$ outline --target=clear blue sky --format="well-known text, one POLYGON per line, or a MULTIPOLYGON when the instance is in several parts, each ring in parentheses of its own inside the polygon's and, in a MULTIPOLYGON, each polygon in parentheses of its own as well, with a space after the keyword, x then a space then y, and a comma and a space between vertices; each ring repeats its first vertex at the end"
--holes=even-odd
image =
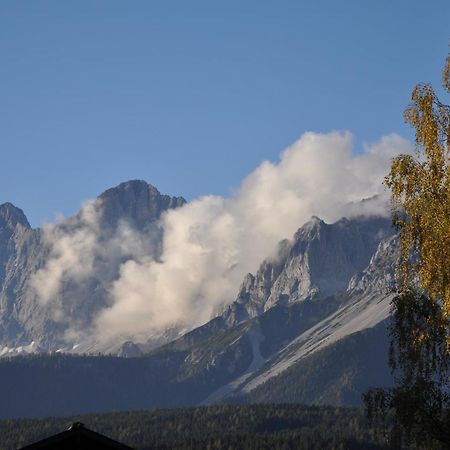
POLYGON ((279 152, 306 130, 321 131, 347 129, 355 134, 357 147, 392 131, 411 138, 411 131, 403 123, 402 114, 414 85, 420 81, 439 85, 450 36, 450 1, 351 0, 341 1, 134 1, 122 0, 34 1, 1 0, 0 7, 0 203, 10 201, 23 209, 34 226, 60 212, 69 215, 77 211, 82 200, 94 197, 107 188, 131 178, 144 178, 163 192, 192 198, 211 193, 224 195, 264 159, 276 160, 279 152))

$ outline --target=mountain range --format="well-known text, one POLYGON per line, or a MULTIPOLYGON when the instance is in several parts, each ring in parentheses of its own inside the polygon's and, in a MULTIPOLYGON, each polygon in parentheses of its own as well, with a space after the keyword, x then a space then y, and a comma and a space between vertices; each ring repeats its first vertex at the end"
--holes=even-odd
MULTIPOLYGON (((280 242, 276 253, 262 261, 257 271, 244 277, 234 300, 203 325, 183 333, 176 329, 153 336, 150 329, 145 345, 129 337, 103 346, 87 341, 75 346, 68 342, 67 328, 75 329, 78 337, 88 333, 97 312, 108 305, 108 285, 117 277, 119 265, 143 246, 156 262, 160 257, 163 233, 160 220, 165 211, 185 205, 184 198, 161 195, 156 188, 142 181, 129 181, 105 192, 76 215, 48 230, 31 228, 23 212, 9 203, 0 205, 0 355, 0 371, 5 400, 0 407, 0 417, 52 415, 111 410, 206 404, 218 402, 299 402, 313 404, 360 405, 362 392, 371 386, 392 383, 387 364, 388 335, 386 329, 389 318, 398 248, 397 239, 388 217, 357 215, 328 224, 316 216, 300 226, 295 235, 280 242), (49 275, 49 260, 56 250, 49 245, 49 233, 78 237, 69 243, 83 251, 83 239, 92 237, 80 232, 94 226, 99 248, 108 246, 108 252, 98 252, 80 281, 66 278, 60 269, 60 283, 51 300, 45 301, 36 286, 36 273, 49 275), (120 248, 120 236, 124 229, 139 236, 137 248, 120 248), (91 356, 99 352, 115 356, 91 356)), ((66 262, 57 259, 63 268, 66 262)))
MULTIPOLYGON (((161 250, 162 231, 158 221, 164 211, 184 205, 185 201, 182 197, 172 197, 161 195, 157 189, 142 181, 129 181, 104 192, 93 202, 82 209, 79 214, 63 221, 48 229, 31 229, 23 211, 9 203, 0 205, 0 355, 41 351, 71 350, 66 339, 67 324, 65 319, 82 334, 90 325, 97 312, 108 305, 108 286, 117 277, 120 263, 132 257, 135 249, 122 247, 121 232, 135 232, 141 241, 145 241, 145 252, 155 259, 159 257, 161 250), (43 301, 36 288, 36 273, 45 279, 40 284, 44 285, 54 272, 61 277, 60 284, 50 300, 43 301), (91 263, 91 267, 82 281, 64 276, 64 271, 47 265, 56 262, 62 268, 91 263), (51 247, 54 240, 78 253, 79 260, 74 257, 66 262, 61 254, 63 249, 51 247), (88 262, 83 254, 91 251, 85 243, 94 240, 97 247, 108 251, 97 251, 88 262), (56 317, 55 309, 61 317, 56 317)), ((111 351, 109 347, 99 348, 92 341, 78 347, 77 353, 101 351, 106 352, 111 351)), ((117 352, 118 343, 111 346, 117 352)))

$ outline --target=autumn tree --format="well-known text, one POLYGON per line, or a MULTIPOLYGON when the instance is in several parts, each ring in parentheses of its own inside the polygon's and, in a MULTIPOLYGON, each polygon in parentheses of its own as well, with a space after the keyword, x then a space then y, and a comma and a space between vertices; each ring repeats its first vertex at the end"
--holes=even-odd
MULTIPOLYGON (((392 443, 397 449, 406 442, 427 448, 450 448, 450 164, 450 108, 439 100, 433 88, 427 84, 418 84, 412 94, 412 102, 404 114, 406 122, 416 129, 416 155, 401 155, 393 160, 390 172, 385 179, 385 185, 392 191, 393 221, 399 232, 400 244, 400 255, 398 269, 398 291, 393 301, 393 316, 390 328, 391 339, 390 358, 389 362, 394 375, 394 387, 389 390, 372 390, 365 397, 370 415, 390 412, 393 416, 392 443)), ((443 75, 443 83, 446 91, 450 93, 450 57, 448 57, 443 75)))

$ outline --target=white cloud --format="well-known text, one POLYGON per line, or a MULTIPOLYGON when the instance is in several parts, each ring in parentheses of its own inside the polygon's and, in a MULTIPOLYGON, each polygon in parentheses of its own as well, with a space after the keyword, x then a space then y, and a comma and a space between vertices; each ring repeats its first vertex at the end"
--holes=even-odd
POLYGON ((97 251, 99 230, 98 225, 98 203, 94 201, 88 201, 83 205, 77 220, 73 220, 64 226, 61 218, 61 225, 45 225, 42 230, 43 238, 43 243, 49 250, 49 257, 44 267, 36 272, 31 278, 29 285, 35 292, 41 304, 50 306, 55 319, 60 320, 64 319, 61 300, 61 289, 63 281, 69 278, 74 281, 80 283, 94 271, 93 263, 97 251))
POLYGON ((69 219, 60 218, 56 225, 46 224, 42 230, 42 243, 48 250, 48 256, 44 266, 32 275, 29 282, 29 286, 41 305, 48 308, 54 320, 68 323, 71 327, 66 334, 73 337, 79 332, 78 327, 85 327, 86 323, 70 316, 70 311, 74 311, 74 302, 83 303, 86 298, 73 298, 73 296, 92 296, 92 292, 86 293, 85 285, 89 279, 95 278, 104 283, 111 283, 117 275, 120 265, 123 261, 128 259, 141 261, 151 255, 155 255, 155 249, 148 233, 141 233, 131 227, 128 223, 123 221, 113 230, 105 230, 101 225, 102 202, 98 199, 88 201, 83 204, 79 214, 69 219), (78 285, 80 289, 75 289, 73 294, 70 298, 68 294, 73 291, 73 285, 78 285), (72 287, 65 289, 69 283, 72 287))
POLYGON ((49 250, 49 257, 44 267, 35 273, 30 284, 43 306, 51 310, 55 319, 67 323, 66 338, 70 341, 85 338, 106 343, 119 339, 136 338, 144 340, 149 336, 162 334, 167 327, 192 328, 206 322, 219 307, 234 300, 240 284, 246 273, 255 271, 262 260, 272 254, 281 239, 288 238, 314 214, 329 222, 355 214, 388 214, 382 180, 388 171, 392 157, 400 153, 410 153, 412 148, 407 141, 396 135, 385 136, 373 145, 365 144, 361 154, 353 154, 352 134, 335 132, 327 134, 307 133, 281 154, 278 163, 265 161, 243 180, 230 198, 206 196, 164 214, 159 225, 165 230, 161 256, 153 246, 152 231, 142 234, 123 221, 115 230, 105 231, 101 224, 102 204, 97 200, 85 203, 79 215, 56 225, 43 227, 43 239, 49 250), (68 298, 64 288, 69 283, 82 286, 93 278, 99 280, 109 296, 86 324, 75 316, 72 301, 84 302, 83 298, 68 298), (377 194, 378 200, 354 207, 350 204, 377 194))
POLYGON ((150 257, 138 257, 123 264, 120 269, 120 277, 111 285, 112 306, 103 310, 96 319, 96 334, 101 339, 112 339, 117 336, 149 336, 175 324, 188 329, 204 323, 219 306, 233 301, 242 278, 248 272, 255 271, 262 260, 271 254, 280 240, 290 236, 314 214, 329 222, 355 213, 348 204, 378 194, 382 196, 378 202, 366 203, 364 214, 387 214, 383 197, 382 179, 388 171, 392 156, 411 151, 411 145, 396 134, 384 137, 377 143, 365 146, 362 154, 353 155, 352 134, 334 132, 328 134, 306 133, 296 142, 282 153, 277 163, 265 161, 245 179, 231 197, 205 196, 178 209, 167 212, 162 219, 164 238, 161 262, 154 262, 150 257))

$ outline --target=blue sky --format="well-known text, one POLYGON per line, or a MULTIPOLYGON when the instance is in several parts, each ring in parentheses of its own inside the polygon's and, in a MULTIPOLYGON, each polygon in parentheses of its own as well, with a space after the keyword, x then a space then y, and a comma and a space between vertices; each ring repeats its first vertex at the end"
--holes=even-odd
POLYGON ((23 2, 3 0, 0 4, 0 202, 10 201, 23 209, 34 226, 60 212, 69 215, 77 211, 81 202, 126 179, 143 178, 165 193, 193 198, 209 193, 224 195, 264 159, 277 160, 279 152, 306 131, 350 130, 356 137, 356 148, 392 132, 411 138, 411 130, 403 123, 402 114, 416 82, 429 82, 438 87, 450 37, 450 2, 446 1, 261 1, 193 2, 177 1, 56 1, 23 2))

